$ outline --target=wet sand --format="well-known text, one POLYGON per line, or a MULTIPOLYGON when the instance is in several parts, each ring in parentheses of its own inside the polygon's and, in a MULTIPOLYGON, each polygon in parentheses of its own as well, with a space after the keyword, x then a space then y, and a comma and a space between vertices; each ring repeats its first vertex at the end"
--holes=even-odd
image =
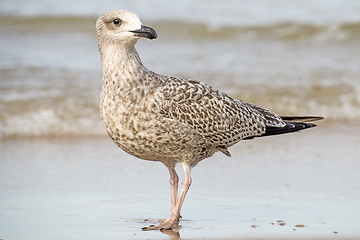
MULTIPOLYGON (((212 158, 202 161, 193 171, 193 182, 183 207, 180 234, 183 239, 360 239, 360 158, 360 125, 351 124, 333 124, 319 123, 319 128, 283 136, 261 138, 250 141, 244 141, 230 148, 231 159, 217 152, 212 158)), ((170 210, 170 191, 168 171, 159 163, 143 161, 130 156, 119 149, 104 134, 104 138, 73 138, 3 139, 0 143, 0 239, 8 240, 39 239, 168 239, 172 237, 158 231, 148 232, 141 231, 142 227, 155 223, 160 219, 168 217, 170 210)), ((182 169, 178 167, 179 176, 182 177, 182 169)))

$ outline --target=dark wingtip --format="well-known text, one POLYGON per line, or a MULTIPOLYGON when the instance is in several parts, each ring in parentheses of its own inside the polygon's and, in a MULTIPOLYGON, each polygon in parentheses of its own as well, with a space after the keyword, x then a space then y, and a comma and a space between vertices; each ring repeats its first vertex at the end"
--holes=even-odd
POLYGON ((313 116, 281 116, 282 120, 284 120, 284 121, 286 125, 282 127, 266 127, 265 133, 259 136, 254 136, 246 138, 245 139, 245 140, 254 138, 255 137, 259 137, 275 135, 283 134, 300 131, 308 128, 312 128, 317 126, 316 124, 310 123, 309 122, 321 120, 323 119, 323 117, 313 116))
POLYGON ((307 123, 303 122, 297 123, 299 122, 289 122, 285 121, 286 125, 283 127, 267 127, 265 133, 262 135, 260 136, 265 136, 276 135, 294 132, 302 130, 309 128, 315 127, 318 125, 311 123, 307 123))

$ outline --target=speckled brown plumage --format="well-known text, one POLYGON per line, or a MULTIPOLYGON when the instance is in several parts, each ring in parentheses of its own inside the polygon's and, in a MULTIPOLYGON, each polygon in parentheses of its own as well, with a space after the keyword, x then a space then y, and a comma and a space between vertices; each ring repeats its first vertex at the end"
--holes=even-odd
POLYGON ((230 97, 206 84, 182 78, 165 76, 153 72, 144 67, 134 46, 139 37, 156 38, 156 32, 151 28, 143 26, 137 16, 129 11, 118 10, 109 12, 100 16, 97 22, 98 43, 102 61, 103 79, 101 98, 101 115, 109 135, 118 146, 130 154, 146 160, 159 161, 166 165, 169 169, 172 181, 172 215, 164 224, 146 229, 174 228, 179 220, 181 206, 191 182, 190 171, 198 162, 213 155, 217 150, 229 156, 228 148, 241 140, 260 136, 266 133, 267 128, 280 129, 290 125, 279 116, 265 109, 230 97), (180 163, 185 171, 185 180, 183 184, 183 190, 177 199, 177 177, 174 167, 176 163, 180 163))

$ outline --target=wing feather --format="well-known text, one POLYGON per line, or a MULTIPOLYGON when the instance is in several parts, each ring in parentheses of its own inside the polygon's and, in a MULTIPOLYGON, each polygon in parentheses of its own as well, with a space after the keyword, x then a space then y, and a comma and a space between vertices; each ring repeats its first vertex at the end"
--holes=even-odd
POLYGON ((259 136, 265 132, 267 126, 283 126, 285 125, 279 116, 267 110, 245 102, 234 99, 223 93, 214 89, 210 86, 197 81, 180 78, 169 77, 161 89, 161 95, 165 97, 160 112, 166 118, 177 120, 182 123, 195 129, 223 152, 227 152, 226 148, 245 138, 259 136))

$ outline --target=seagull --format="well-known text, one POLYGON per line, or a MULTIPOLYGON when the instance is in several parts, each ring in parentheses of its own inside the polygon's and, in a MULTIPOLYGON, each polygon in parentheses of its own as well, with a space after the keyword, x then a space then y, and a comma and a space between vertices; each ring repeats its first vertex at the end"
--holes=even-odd
POLYGON ((143 25, 137 15, 127 10, 113 10, 102 15, 97 19, 96 26, 99 52, 101 56, 102 70, 102 85, 100 105, 101 116, 108 134, 117 145, 126 152, 141 159, 161 162, 167 167, 170 175, 171 193, 171 213, 170 217, 158 225, 141 228, 145 230, 166 230, 179 228, 180 212, 187 193, 192 182, 191 171, 200 161, 210 157, 216 152, 220 151, 227 156, 231 156, 227 148, 240 141, 252 138, 293 132, 317 126, 307 122, 323 119, 319 117, 303 117, 280 116, 264 108, 234 98, 204 83, 194 80, 157 74, 144 66, 134 46, 139 38, 157 39, 157 33, 153 28, 143 25), (174 168, 178 162, 184 170, 184 177, 179 195, 178 186, 179 178, 174 168))

